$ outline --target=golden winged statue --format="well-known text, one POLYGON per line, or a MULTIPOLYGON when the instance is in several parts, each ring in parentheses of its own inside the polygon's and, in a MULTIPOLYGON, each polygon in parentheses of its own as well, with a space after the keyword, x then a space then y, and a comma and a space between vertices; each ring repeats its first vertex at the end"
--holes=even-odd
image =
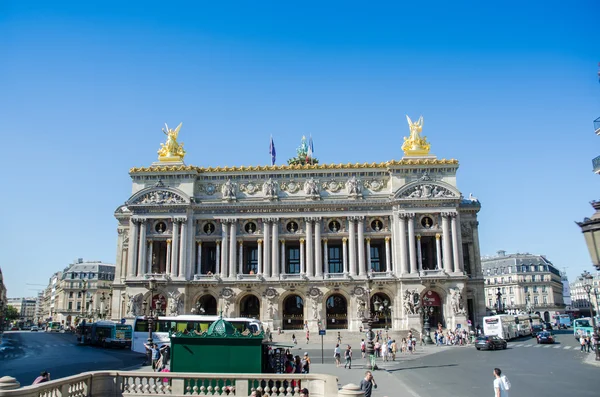
POLYGON ((429 154, 430 149, 430 145, 424 135, 422 138, 421 134, 423 123, 423 116, 420 117, 417 122, 413 122, 407 114, 407 119, 409 126, 410 130, 410 134, 408 138, 404 136, 404 142, 402 148, 406 156, 424 156, 429 154))
POLYGON ((178 162, 182 161, 186 153, 183 147, 183 143, 178 143, 177 139, 182 123, 179 124, 174 130, 169 128, 165 122, 165 128, 161 129, 167 136, 167 141, 163 145, 161 142, 161 147, 158 151, 158 157, 159 161, 166 162, 178 162))

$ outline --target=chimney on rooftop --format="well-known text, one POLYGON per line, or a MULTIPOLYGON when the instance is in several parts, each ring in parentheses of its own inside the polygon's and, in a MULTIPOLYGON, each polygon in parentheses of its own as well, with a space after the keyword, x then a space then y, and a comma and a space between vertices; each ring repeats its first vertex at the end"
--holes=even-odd
POLYGON ((498 256, 502 257, 506 256, 506 251, 504 250, 498 250, 497 253, 498 256))

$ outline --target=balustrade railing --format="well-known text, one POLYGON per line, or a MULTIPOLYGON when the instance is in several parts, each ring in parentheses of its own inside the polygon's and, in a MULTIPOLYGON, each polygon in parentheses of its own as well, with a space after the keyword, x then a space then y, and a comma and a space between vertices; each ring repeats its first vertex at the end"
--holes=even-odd
POLYGON ((259 390, 267 397, 298 397, 301 388, 308 388, 310 397, 338 397, 338 385, 336 376, 317 374, 229 374, 150 372, 118 371, 94 371, 12 390, 0 390, 0 397, 97 397, 164 396, 180 397, 193 396, 225 396, 248 397, 253 390, 259 390))

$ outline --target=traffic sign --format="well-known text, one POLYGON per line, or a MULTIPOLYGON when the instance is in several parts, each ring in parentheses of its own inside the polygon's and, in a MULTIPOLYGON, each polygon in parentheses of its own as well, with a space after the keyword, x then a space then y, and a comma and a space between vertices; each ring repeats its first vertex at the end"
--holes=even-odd
POLYGON ((321 336, 325 336, 326 334, 326 330, 322 329, 323 330, 319 330, 319 335, 321 336))
POLYGON ((126 322, 126 320, 127 319, 123 318, 120 320, 121 324, 125 324, 126 322))

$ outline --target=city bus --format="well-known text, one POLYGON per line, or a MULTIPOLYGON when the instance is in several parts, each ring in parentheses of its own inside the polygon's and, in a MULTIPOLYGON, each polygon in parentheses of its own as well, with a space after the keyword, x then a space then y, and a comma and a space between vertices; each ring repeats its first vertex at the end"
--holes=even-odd
MULTIPOLYGON (((593 329, 592 317, 585 317, 583 318, 578 318, 573 321, 573 329, 574 335, 576 340, 579 340, 581 335, 587 336, 592 335, 594 330, 593 329)), ((600 316, 596 316, 596 325, 600 319, 600 316)))
MULTIPOLYGON (((154 343, 160 346, 164 344, 170 345, 169 332, 206 332, 211 324, 222 317, 215 315, 178 315, 180 316, 167 317, 159 316, 158 320, 154 320, 152 337, 154 343)), ((133 333, 132 350, 141 353, 145 353, 146 349, 144 345, 148 340, 148 319, 141 317, 137 317, 134 322, 133 333)), ((260 320, 252 318, 223 318, 229 322, 240 332, 247 330, 253 333, 263 331, 263 326, 260 320)))
POLYGON ((48 332, 60 332, 61 328, 61 326, 60 322, 54 322, 50 321, 49 323, 48 321, 45 331, 48 332))
POLYGON ((105 347, 112 347, 116 346, 124 348, 131 348, 132 340, 132 326, 127 324, 119 324, 108 321, 98 321, 98 322, 91 324, 91 337, 90 344, 105 347))
POLYGON ((483 329, 484 335, 489 336, 494 335, 500 338, 507 340, 520 336, 518 331, 517 316, 511 315, 495 315, 493 316, 487 316, 483 318, 483 329))
POLYGON ((515 316, 517 324, 518 336, 528 336, 532 335, 533 331, 533 326, 542 326, 542 321, 539 315, 536 314, 532 315, 524 314, 520 314, 515 316))

